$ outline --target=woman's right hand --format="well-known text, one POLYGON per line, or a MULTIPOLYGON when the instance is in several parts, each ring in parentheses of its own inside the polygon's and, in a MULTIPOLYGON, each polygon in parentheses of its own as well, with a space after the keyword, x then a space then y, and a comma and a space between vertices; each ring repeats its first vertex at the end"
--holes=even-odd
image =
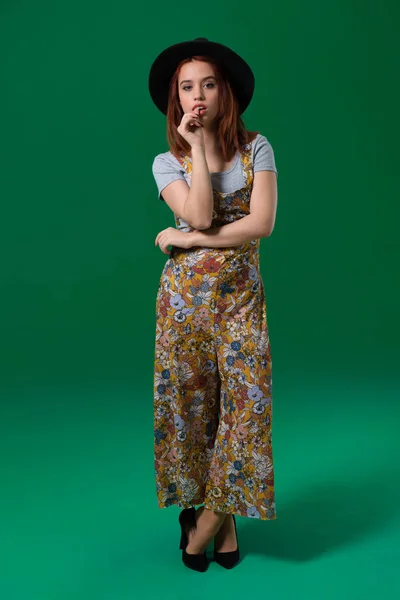
POLYGON ((201 123, 200 116, 195 112, 188 112, 183 115, 181 122, 177 129, 178 132, 190 145, 192 147, 196 145, 204 147, 203 124, 201 123))

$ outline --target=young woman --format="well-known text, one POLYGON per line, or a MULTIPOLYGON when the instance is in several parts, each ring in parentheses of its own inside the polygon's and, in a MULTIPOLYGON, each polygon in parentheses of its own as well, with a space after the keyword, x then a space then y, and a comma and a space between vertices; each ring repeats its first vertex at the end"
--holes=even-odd
POLYGON ((154 243, 169 257, 162 272, 156 302, 156 330, 154 384, 155 468, 158 505, 163 508, 175 504, 184 509, 180 513, 182 561, 191 568, 204 572, 209 563, 206 547, 214 538, 214 558, 220 565, 231 569, 239 560, 235 515, 267 520, 275 518, 274 477, 272 449, 272 364, 266 314, 266 303, 259 262, 259 240, 272 234, 275 221, 277 202, 277 174, 272 147, 265 136, 247 131, 240 116, 250 103, 254 90, 254 73, 243 59, 227 47, 203 38, 167 47, 155 60, 150 70, 149 89, 155 105, 166 116, 169 151, 157 155, 152 166, 160 197, 173 210, 176 228, 169 227, 158 234, 154 243))

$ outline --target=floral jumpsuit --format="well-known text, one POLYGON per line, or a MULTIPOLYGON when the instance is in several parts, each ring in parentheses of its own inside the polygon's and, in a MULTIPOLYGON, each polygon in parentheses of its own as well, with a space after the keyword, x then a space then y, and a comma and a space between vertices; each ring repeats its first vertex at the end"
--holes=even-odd
MULTIPOLYGON (((266 304, 259 264, 259 239, 233 247, 219 248, 193 247, 186 250, 174 246, 161 274, 156 303, 156 331, 154 373, 154 433, 156 492, 160 509, 175 504, 184 508, 200 504, 211 510, 266 520, 275 519, 274 478, 272 447, 272 363, 266 315, 266 304)), ((217 227, 237 220, 249 214, 253 175, 251 144, 246 144, 240 156, 245 186, 233 193, 223 193, 213 190, 214 209, 211 227, 217 227)), ((192 160, 182 152, 179 161, 190 178, 192 160)), ((182 230, 182 221, 175 215, 176 225, 182 230)))

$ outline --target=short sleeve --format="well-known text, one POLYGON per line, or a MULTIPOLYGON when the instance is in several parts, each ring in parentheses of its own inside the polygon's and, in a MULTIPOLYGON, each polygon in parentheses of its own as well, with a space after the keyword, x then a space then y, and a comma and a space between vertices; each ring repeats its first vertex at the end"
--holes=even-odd
POLYGON ((276 167, 274 153, 273 149, 271 145, 265 136, 259 134, 254 141, 253 152, 253 172, 259 171, 266 170, 274 171, 278 176, 278 172, 276 167))
POLYGON ((153 162, 152 169, 153 174, 158 190, 159 200, 165 200, 161 195, 164 188, 175 180, 181 180, 185 181, 183 170, 180 166, 178 161, 171 155, 170 156, 166 153, 157 155, 153 162))

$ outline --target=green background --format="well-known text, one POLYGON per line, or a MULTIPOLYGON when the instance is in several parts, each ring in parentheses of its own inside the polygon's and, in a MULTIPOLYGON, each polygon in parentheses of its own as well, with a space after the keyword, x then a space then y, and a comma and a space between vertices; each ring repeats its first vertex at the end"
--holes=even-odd
POLYGON ((208 3, 103 1, 14 2, 3 0, 0 5, 0 195, 1 316, 0 395, 0 595, 8 600, 164 598, 243 597, 250 595, 309 600, 395 598, 400 590, 395 570, 400 558, 399 410, 399 160, 398 6, 394 1, 364 2, 360 0, 208 3), (166 257, 154 243, 157 232, 175 223, 167 205, 159 200, 150 168, 155 155, 167 150, 164 116, 152 104, 146 83, 152 61, 167 45, 202 36, 229 45, 250 63, 257 79, 254 100, 244 115, 247 128, 260 131, 272 144, 279 173, 277 219, 272 236, 261 241, 261 267, 267 300, 274 380, 274 439, 277 521, 238 520, 239 543, 245 560, 230 573, 212 563, 207 574, 192 573, 179 562, 177 507, 162 511, 156 506, 152 442, 152 387, 156 292, 166 257))

